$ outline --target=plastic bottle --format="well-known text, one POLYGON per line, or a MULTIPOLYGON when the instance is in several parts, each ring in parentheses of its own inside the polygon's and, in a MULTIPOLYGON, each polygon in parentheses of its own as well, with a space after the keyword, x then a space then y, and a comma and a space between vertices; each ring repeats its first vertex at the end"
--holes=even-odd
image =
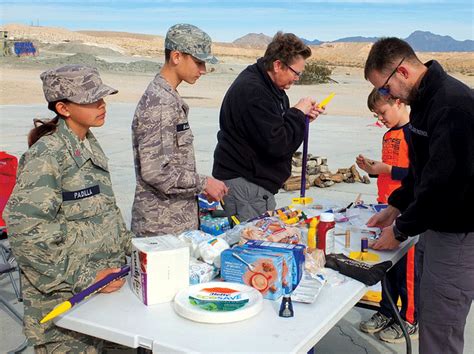
POLYGON ((309 225, 307 240, 307 245, 309 249, 315 249, 316 247, 316 230, 318 223, 318 219, 316 218, 312 218, 309 225))
POLYGON ((316 243, 317 248, 323 250, 326 255, 332 253, 334 253, 335 249, 334 230, 335 226, 334 215, 333 213, 322 213, 320 216, 320 221, 317 227, 317 245, 316 243))

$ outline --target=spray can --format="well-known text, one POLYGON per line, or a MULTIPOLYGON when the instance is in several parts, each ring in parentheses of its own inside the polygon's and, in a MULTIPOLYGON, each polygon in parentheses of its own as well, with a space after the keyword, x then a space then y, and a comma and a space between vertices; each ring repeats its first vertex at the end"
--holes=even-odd
POLYGON ((334 215, 333 213, 322 213, 320 216, 320 220, 317 229, 317 241, 316 245, 318 249, 320 249, 324 251, 326 255, 332 253, 334 253, 335 249, 334 230, 335 226, 334 215))
POLYGON ((368 238, 366 237, 362 237, 361 240, 361 252, 368 252, 368 238))

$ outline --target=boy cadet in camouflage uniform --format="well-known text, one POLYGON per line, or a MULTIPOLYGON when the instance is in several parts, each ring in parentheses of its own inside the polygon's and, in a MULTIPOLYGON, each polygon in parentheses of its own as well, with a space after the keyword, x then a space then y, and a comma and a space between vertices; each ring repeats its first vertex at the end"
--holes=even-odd
MULTIPOLYGON (((101 350, 102 340, 57 327, 51 321, 41 325, 39 321, 57 305, 125 264, 125 255, 130 249, 131 233, 127 231, 114 197, 106 156, 89 128, 103 126, 105 117, 105 104, 103 97, 118 91, 103 84, 96 69, 78 65, 68 65, 41 73, 44 92, 49 108, 58 115, 50 121, 35 121, 35 127, 29 134, 29 149, 20 160, 17 182, 5 210, 10 242, 14 254, 23 273, 24 321, 25 334, 37 353, 96 353, 101 350)), ((120 280, 107 285, 101 292, 112 292, 121 287, 124 281, 120 280)))
POLYGON ((135 168, 137 182, 132 212, 132 231, 138 236, 147 236, 169 234, 176 234, 199 228, 197 194, 204 193, 211 200, 220 200, 228 191, 224 183, 213 178, 197 174, 193 142, 193 136, 188 120, 189 107, 182 99, 177 91, 177 86, 183 81, 193 85, 199 77, 205 73, 206 68, 205 63, 216 63, 217 59, 211 53, 211 38, 199 28, 188 24, 176 24, 168 30, 165 41, 165 63, 160 72, 149 85, 137 106, 132 125, 132 132, 135 168))

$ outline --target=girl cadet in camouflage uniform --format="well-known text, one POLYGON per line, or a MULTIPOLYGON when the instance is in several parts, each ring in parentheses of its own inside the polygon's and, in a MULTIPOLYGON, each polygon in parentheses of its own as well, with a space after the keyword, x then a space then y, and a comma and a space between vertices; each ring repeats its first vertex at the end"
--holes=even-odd
MULTIPOLYGON (((58 115, 48 123, 35 120, 35 127, 29 134, 29 150, 21 157, 16 186, 7 205, 5 212, 11 246, 23 273, 23 285, 25 334, 37 353, 99 353, 102 345, 101 340, 57 327, 51 321, 41 325, 39 321, 58 304, 125 264, 125 254, 129 251, 131 235, 127 230, 114 196, 106 156, 89 128, 103 126, 106 112, 104 97, 118 91, 103 84, 96 69, 78 65, 68 65, 41 73, 44 93, 49 108, 58 115)), ((101 292, 112 292, 123 286, 124 280, 118 280, 105 287, 101 292)))

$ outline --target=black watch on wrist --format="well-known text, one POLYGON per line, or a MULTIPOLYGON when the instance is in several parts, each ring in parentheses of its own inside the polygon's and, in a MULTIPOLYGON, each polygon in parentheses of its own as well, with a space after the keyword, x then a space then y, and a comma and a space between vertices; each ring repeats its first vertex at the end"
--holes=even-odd
POLYGON ((396 240, 400 242, 403 242, 407 240, 408 239, 408 235, 405 234, 400 231, 396 226, 397 225, 393 225, 393 230, 395 237, 396 240))

